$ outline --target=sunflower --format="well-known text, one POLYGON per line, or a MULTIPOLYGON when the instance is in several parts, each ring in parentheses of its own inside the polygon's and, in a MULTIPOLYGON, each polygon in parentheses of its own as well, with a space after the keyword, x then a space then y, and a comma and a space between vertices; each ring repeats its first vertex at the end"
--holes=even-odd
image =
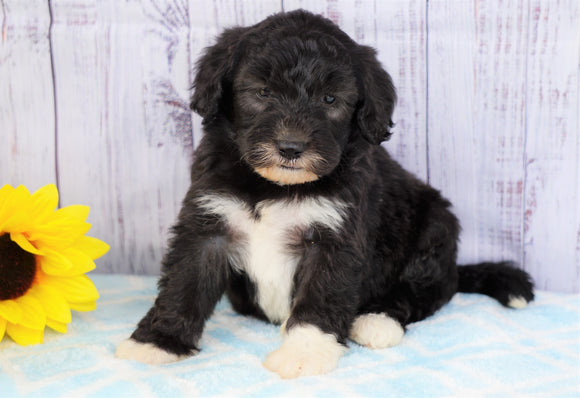
POLYGON ((71 310, 82 311, 94 310, 99 296, 94 284, 85 274, 95 268, 94 260, 110 250, 107 244, 95 238, 84 236, 92 226, 86 222, 89 211, 89 207, 77 205, 57 209, 59 198, 56 186, 51 184, 44 187, 32 194, 23 186, 13 187, 7 184, 0 189, 0 342, 6 334, 20 345, 42 344, 45 326, 62 333, 67 333, 67 324, 71 322, 71 310))

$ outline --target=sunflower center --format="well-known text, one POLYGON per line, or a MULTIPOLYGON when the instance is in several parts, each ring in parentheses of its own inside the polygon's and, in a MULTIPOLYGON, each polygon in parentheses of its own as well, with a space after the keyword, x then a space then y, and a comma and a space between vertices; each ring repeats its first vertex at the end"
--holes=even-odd
POLYGON ((36 271, 36 260, 34 255, 24 250, 16 243, 11 240, 9 234, 0 235, 0 301, 18 298, 24 295, 32 285, 36 271))

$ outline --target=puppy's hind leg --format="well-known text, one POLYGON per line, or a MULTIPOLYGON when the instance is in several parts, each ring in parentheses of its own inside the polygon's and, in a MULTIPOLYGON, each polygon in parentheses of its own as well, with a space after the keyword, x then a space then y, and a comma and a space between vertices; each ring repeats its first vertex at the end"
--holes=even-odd
POLYGON ((357 316, 354 321, 350 331, 349 338, 360 345, 375 349, 385 348, 397 345, 401 342, 404 334, 404 329, 400 323, 385 313, 369 313, 357 316))
POLYGON ((355 319, 350 332, 350 338, 359 344, 372 348, 384 348, 396 345, 400 343, 404 334, 404 329, 407 324, 421 320, 431 315, 449 301, 456 291, 457 285, 457 274, 455 265, 454 252, 455 245, 453 241, 440 243, 435 250, 423 250, 414 255, 395 283, 391 284, 382 296, 373 298, 359 309, 359 316, 355 319))
POLYGON ((361 308, 350 329, 349 338, 359 344, 371 348, 385 348, 397 345, 402 341, 407 324, 421 320, 431 315, 452 297, 455 287, 433 281, 429 284, 424 285, 407 280, 396 283, 382 296, 374 299, 361 308))

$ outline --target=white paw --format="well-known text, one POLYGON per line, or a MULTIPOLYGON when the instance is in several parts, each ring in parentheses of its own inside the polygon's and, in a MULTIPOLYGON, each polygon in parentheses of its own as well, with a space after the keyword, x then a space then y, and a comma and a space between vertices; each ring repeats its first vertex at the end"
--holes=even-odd
POLYGON ((154 365, 159 365, 171 363, 187 358, 187 355, 178 355, 170 353, 150 343, 141 343, 129 338, 118 345, 115 355, 117 359, 134 360, 147 364, 154 365))
POLYGON ((339 359, 346 350, 346 347, 338 343, 334 335, 323 333, 318 327, 311 325, 297 326, 291 329, 287 334, 281 347, 269 354, 264 363, 266 368, 276 373, 285 379, 294 378, 301 376, 313 376, 327 373, 336 368, 339 359))
POLYGON ((357 317, 352 325, 350 333, 350 339, 361 345, 371 348, 385 348, 397 345, 401 342, 404 334, 404 330, 399 322, 382 313, 380 314, 366 314, 357 317))
POLYGON ((525 298, 524 298, 520 296, 510 296, 509 299, 508 306, 515 309, 522 309, 526 307, 527 307, 528 303, 525 298))

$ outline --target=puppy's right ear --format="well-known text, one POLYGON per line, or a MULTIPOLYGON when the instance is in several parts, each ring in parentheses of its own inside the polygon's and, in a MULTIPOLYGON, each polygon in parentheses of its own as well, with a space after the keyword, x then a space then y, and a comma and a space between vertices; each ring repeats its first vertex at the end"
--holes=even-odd
POLYGON ((221 106, 224 90, 231 84, 236 64, 241 53, 240 48, 241 38, 247 28, 239 27, 226 30, 219 36, 216 44, 206 48, 204 54, 197 63, 197 72, 195 77, 193 86, 194 90, 190 105, 191 109, 198 113, 205 121, 213 119, 222 111, 221 106))

